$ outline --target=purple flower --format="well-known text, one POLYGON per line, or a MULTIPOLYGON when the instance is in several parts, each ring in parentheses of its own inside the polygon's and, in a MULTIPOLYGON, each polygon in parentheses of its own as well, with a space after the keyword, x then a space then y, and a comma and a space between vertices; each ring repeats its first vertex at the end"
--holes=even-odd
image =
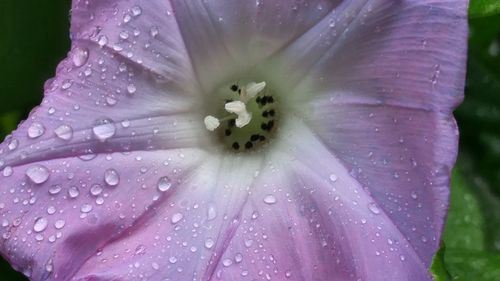
POLYGON ((43 102, 0 146, 0 253, 33 280, 337 280, 341 281, 432 280, 427 269, 437 248, 448 203, 450 170, 457 154, 457 127, 451 112, 463 98, 467 26, 466 17, 467 1, 426 0, 374 1, 217 0, 125 1, 74 0, 72 14, 72 50, 58 67, 56 77, 46 84, 43 102))

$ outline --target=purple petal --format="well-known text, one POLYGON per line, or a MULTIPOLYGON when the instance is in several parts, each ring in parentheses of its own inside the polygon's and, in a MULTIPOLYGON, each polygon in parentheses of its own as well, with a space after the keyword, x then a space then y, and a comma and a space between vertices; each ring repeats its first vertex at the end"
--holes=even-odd
POLYGON ((13 167, 8 176, 3 169, 0 208, 2 223, 0 230, 2 242, 0 249, 13 266, 34 280, 69 280, 87 260, 108 244, 121 237, 126 236, 136 228, 140 227, 148 217, 154 216, 157 206, 167 206, 170 195, 183 184, 185 175, 190 173, 200 160, 201 153, 196 150, 173 151, 171 152, 138 152, 123 154, 118 153, 57 159, 13 167))
POLYGON ((466 12, 467 1, 439 1, 435 3, 404 1, 375 1, 362 5, 353 1, 344 5, 346 10, 353 10, 352 16, 346 12, 346 22, 335 22, 332 26, 325 20, 282 53, 285 58, 296 58, 284 63, 284 67, 294 69, 298 83, 294 91, 297 100, 303 99, 312 100, 308 106, 296 109, 305 115, 308 123, 332 152, 342 160, 351 173, 371 194, 375 200, 401 231, 426 265, 430 264, 432 256, 438 246, 448 203, 450 171, 456 159, 458 135, 456 124, 451 113, 457 104, 462 100, 465 74, 467 29, 466 12), (318 39, 313 34, 329 29, 336 30, 328 36, 318 39), (289 67, 291 63, 301 67, 289 67))
MULTIPOLYGON (((333 0, 289 1, 291 0, 257 1, 238 0, 234 1, 194 1, 172 0, 172 5, 187 48, 190 54, 200 82, 205 89, 211 89, 215 86, 213 81, 227 80, 228 76, 248 71, 307 31, 342 1, 333 0)), ((242 77, 232 77, 229 79, 239 79, 242 77)))
POLYGON ((181 185, 166 199, 149 210, 149 215, 142 218, 121 237, 110 242, 96 255, 90 257, 74 278, 78 280, 162 280, 166 278, 173 280, 213 280, 217 266, 221 263, 220 257, 226 250, 229 240, 242 223, 240 211, 248 199, 249 189, 254 179, 253 173, 246 173, 260 168, 260 158, 243 163, 236 157, 210 157, 201 165, 184 177, 181 185))
POLYGON ((44 101, 0 147, 2 185, 0 207, 2 241, 0 250, 16 268, 37 280, 161 280, 220 280, 260 279, 293 280, 431 280, 426 269, 438 243, 447 204, 449 172, 456 155, 456 125, 450 113, 462 97, 466 39, 466 1, 311 1, 293 5, 286 0, 249 2, 183 1, 114 1, 82 1, 73 2, 72 51, 60 65, 55 79, 47 84, 44 101), (204 126, 201 94, 259 64, 271 81, 278 81, 309 128, 293 118, 284 123, 283 133, 271 146, 271 153, 242 160, 239 156, 212 154, 204 126))

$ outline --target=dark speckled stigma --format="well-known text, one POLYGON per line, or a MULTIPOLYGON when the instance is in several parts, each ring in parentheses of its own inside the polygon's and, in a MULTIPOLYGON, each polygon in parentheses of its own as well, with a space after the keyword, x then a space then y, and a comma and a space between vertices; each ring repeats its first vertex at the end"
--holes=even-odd
POLYGON ((217 117, 210 115, 205 117, 204 122, 207 129, 217 134, 227 148, 234 151, 248 151, 257 148, 271 139, 276 127, 278 114, 277 109, 277 102, 271 90, 267 88, 265 82, 250 82, 244 85, 237 83, 233 83, 227 86, 222 89, 224 99, 220 103, 216 105, 219 109, 216 115, 221 117, 217 117))

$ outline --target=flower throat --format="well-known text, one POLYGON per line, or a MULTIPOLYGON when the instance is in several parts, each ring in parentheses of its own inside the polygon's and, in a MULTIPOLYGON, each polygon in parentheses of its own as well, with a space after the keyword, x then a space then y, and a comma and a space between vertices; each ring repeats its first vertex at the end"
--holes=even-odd
POLYGON ((251 82, 245 85, 240 85, 237 83, 230 84, 222 89, 223 99, 216 106, 221 109, 217 112, 217 117, 210 115, 205 117, 204 122, 207 130, 212 131, 217 135, 226 147, 233 151, 247 151, 255 149, 266 143, 272 136, 275 130, 278 115, 275 97, 272 91, 267 88, 265 82, 256 83, 251 82))

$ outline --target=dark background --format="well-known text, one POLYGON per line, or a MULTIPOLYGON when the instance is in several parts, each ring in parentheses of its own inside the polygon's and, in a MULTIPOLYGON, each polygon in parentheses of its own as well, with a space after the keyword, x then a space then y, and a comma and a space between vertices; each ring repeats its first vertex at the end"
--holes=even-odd
MULTIPOLYGON (((445 233, 443 237, 443 247, 436 259, 435 270, 438 280, 483 281, 500 281, 500 20, 500 14, 491 9, 495 4, 480 6, 489 1, 472 1, 468 72, 465 101, 455 113, 461 130, 459 159, 453 174, 452 187, 452 201, 445 233)), ((53 76, 58 62, 65 57, 70 47, 69 36, 69 20, 70 0, 0 0, 0 137, 2 138, 13 130, 41 100, 44 82, 53 76)), ((22 275, 12 270, 8 264, 0 258, 0 280, 4 281, 27 280, 22 275)))

